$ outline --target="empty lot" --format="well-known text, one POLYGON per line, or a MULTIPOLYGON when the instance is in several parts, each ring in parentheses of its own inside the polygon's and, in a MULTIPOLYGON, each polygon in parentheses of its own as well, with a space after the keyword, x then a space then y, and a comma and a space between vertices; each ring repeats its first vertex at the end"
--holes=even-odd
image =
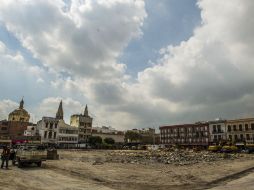
MULTIPOLYGON (((237 159, 228 159, 211 162, 198 163, 185 165, 166 164, 153 162, 147 162, 141 163, 134 162, 124 163, 114 161, 115 156, 120 151, 76 151, 59 151, 60 156, 60 160, 46 161, 40 169, 35 166, 20 168, 11 166, 9 170, 0 170, 0 189, 9 190, 21 190, 25 189, 36 190, 44 190, 48 189, 57 190, 76 190, 87 189, 104 190, 117 189, 124 190, 131 189, 138 190, 145 189, 143 190, 156 189, 162 190, 171 189, 192 189, 219 188, 238 180, 252 174, 252 170, 238 174, 237 173, 249 168, 253 167, 254 163, 253 156, 245 154, 238 156, 237 159), (224 179, 225 176, 232 176, 227 178, 224 179)), ((145 151, 133 151, 130 153, 141 155, 145 151)), ((122 155, 126 158, 126 153, 122 155)), ((129 153, 131 151, 125 150, 129 153)))

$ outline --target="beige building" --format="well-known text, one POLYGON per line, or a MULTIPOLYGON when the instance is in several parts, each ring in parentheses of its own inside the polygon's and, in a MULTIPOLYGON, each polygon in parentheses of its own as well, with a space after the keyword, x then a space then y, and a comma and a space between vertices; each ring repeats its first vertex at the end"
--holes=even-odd
POLYGON ((63 148, 74 148, 78 142, 78 128, 76 127, 71 126, 65 123, 64 120, 59 120, 58 125, 57 142, 58 147, 63 148))
POLYGON ((84 114, 76 114, 72 115, 70 121, 70 125, 78 128, 78 142, 81 143, 87 143, 88 141, 89 136, 93 135, 92 134, 92 122, 93 118, 89 116, 88 111, 88 109, 87 104, 85 108, 84 114))
POLYGON ((21 122, 29 122, 30 116, 28 112, 24 109, 24 102, 23 97, 20 103, 19 108, 15 109, 14 111, 9 114, 8 121, 21 122))
POLYGON ((118 131, 115 129, 111 127, 101 126, 103 127, 96 127, 92 129, 92 136, 100 136, 102 139, 103 140, 106 138, 110 138, 114 139, 115 143, 124 143, 125 141, 125 137, 124 132, 120 131, 118 131))
POLYGON ((227 139, 230 141, 234 143, 240 142, 248 144, 254 144, 254 118, 246 118, 242 119, 228 120, 226 121, 227 139))

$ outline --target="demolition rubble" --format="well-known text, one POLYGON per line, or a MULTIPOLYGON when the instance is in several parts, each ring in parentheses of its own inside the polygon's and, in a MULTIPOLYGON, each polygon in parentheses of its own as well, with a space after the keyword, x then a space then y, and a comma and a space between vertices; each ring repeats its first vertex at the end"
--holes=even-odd
POLYGON ((231 160, 236 159, 242 156, 241 154, 233 154, 217 153, 213 153, 206 151, 200 151, 196 152, 192 150, 183 150, 175 149, 177 150, 164 151, 166 150, 148 151, 117 151, 109 152, 105 162, 107 162, 120 163, 118 162, 125 163, 145 164, 158 163, 168 164, 181 165, 186 165, 198 163, 211 162, 222 160, 231 160))
MULTIPOLYGON (((215 153, 207 151, 198 151, 190 150, 177 149, 173 150, 120 150, 104 151, 99 154, 94 152, 97 155, 92 157, 82 156, 78 156, 74 158, 74 157, 68 154, 62 153, 61 159, 73 160, 80 162, 89 162, 95 165, 99 165, 109 163, 132 164, 150 165, 155 164, 170 164, 178 166, 189 165, 193 165, 199 163, 208 163, 226 160, 235 160, 244 157, 248 159, 253 157, 252 154, 230 153, 215 153)), ((94 151, 90 151, 86 154, 90 154, 94 151)), ((77 152, 73 152, 73 155, 78 154, 77 152)))

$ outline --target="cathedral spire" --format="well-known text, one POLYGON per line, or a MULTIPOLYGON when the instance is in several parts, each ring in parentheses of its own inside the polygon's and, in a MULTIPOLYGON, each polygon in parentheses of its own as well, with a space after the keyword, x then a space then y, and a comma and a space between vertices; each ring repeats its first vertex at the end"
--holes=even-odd
POLYGON ((58 110, 56 114, 56 119, 63 119, 63 112, 62 99, 59 105, 58 110))
POLYGON ((24 101, 22 96, 22 101, 21 99, 19 109, 23 109, 24 107, 24 101))
POLYGON ((84 116, 88 116, 88 109, 87 104, 84 111, 84 116))

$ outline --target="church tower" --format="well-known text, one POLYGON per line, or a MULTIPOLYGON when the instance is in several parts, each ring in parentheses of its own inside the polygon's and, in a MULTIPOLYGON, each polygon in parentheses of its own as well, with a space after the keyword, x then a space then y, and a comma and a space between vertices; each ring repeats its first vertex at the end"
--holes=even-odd
POLYGON ((56 114, 56 119, 62 119, 63 121, 63 117, 64 113, 63 112, 62 99, 59 105, 58 110, 56 114))
POLYGON ((89 116, 88 113, 88 109, 87 104, 84 111, 84 116, 88 117, 89 116))

